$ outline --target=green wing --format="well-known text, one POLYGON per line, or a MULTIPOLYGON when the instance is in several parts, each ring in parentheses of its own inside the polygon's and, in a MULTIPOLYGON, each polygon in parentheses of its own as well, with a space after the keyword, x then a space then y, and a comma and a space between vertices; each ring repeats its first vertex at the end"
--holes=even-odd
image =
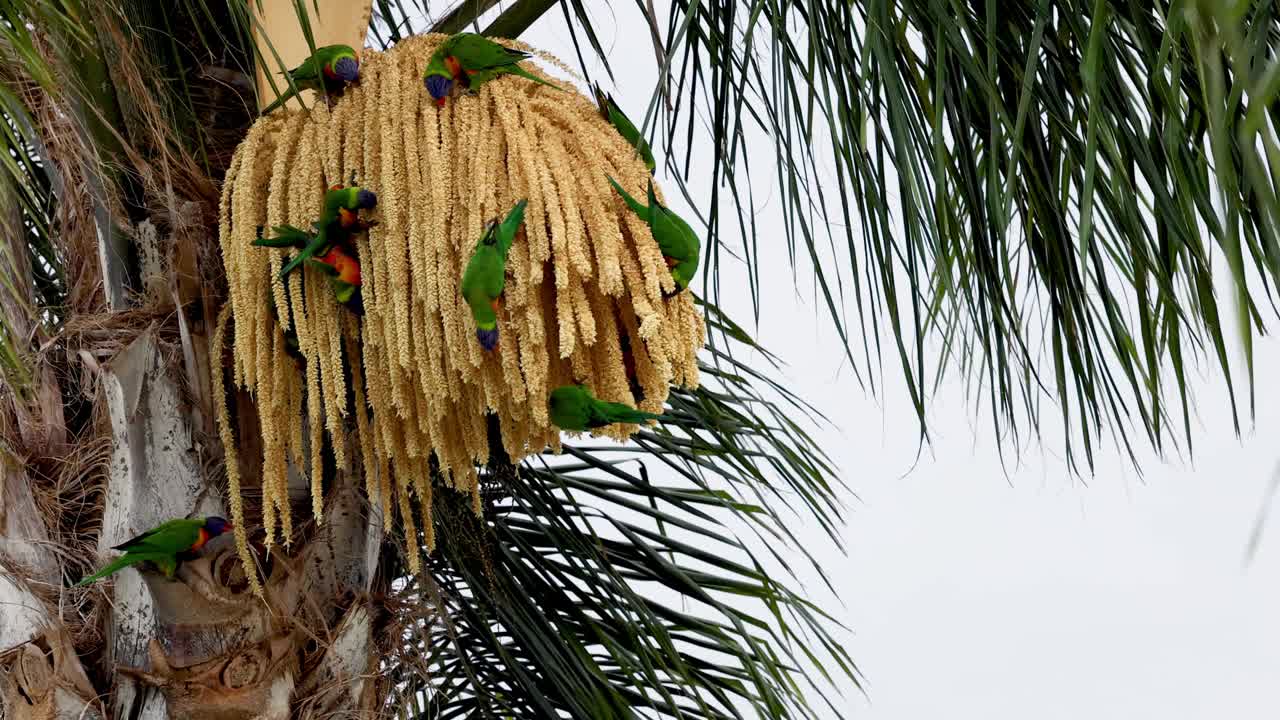
POLYGON ((174 572, 168 568, 176 566, 175 556, 171 553, 147 553, 129 552, 109 563, 96 572, 81 579, 74 587, 80 587, 91 583, 97 580, 111 575, 128 566, 148 561, 154 562, 170 576, 174 572))
POLYGON ((253 246, 280 248, 287 247, 303 248, 311 238, 311 233, 290 225, 279 225, 272 228, 274 236, 270 238, 260 237, 251 242, 253 246))
POLYGON ((682 262, 698 256, 700 243, 688 224, 669 210, 659 205, 655 205, 652 214, 651 228, 654 236, 664 256, 682 262))
POLYGON ((496 315, 490 303, 502 294, 505 284, 505 264, 496 247, 482 241, 469 262, 462 279, 461 290, 464 298, 471 310, 477 326, 486 329, 492 329, 496 322, 496 315))
POLYGON ((591 397, 587 402, 584 408, 586 419, 585 426, 592 429, 606 426, 614 423, 615 421, 607 411, 606 404, 591 397))
POLYGON ((180 552, 190 549, 199 540, 199 531, 205 520, 199 519, 180 519, 172 520, 112 548, 113 549, 136 553, 158 553, 175 555, 180 552))
POLYGON ((300 88, 304 87, 304 83, 318 83, 321 76, 321 70, 326 62, 319 56, 323 48, 317 50, 316 54, 309 57, 299 65, 287 72, 295 84, 300 88))
POLYGON ((662 419, 662 416, 641 411, 630 407, 624 404, 597 400, 593 405, 598 407, 598 412, 608 421, 604 424, 621 423, 633 423, 637 424, 652 419, 662 419))
POLYGON ((452 38, 451 55, 456 58, 464 70, 481 71, 504 66, 509 66, 529 57, 529 53, 507 48, 493 41, 473 33, 463 33, 452 38))
POLYGON ((511 209, 497 229, 497 243, 498 251, 504 262, 508 258, 509 251, 518 230, 524 219, 524 214, 527 204, 527 200, 521 200, 511 209))
POLYGON ((290 273, 309 259, 324 250, 329 244, 327 237, 327 227, 321 227, 318 232, 314 235, 314 239, 305 247, 283 267, 279 275, 282 279, 290 273))
POLYGON ((597 85, 594 90, 602 113, 624 139, 638 151, 650 172, 654 171, 656 164, 651 148, 636 127, 622 111, 610 95, 604 92, 597 85))

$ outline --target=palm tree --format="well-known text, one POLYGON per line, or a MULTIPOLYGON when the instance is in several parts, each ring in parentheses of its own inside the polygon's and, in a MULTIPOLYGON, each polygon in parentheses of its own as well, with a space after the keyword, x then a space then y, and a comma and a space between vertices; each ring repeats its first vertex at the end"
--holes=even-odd
MULTIPOLYGON (((835 617, 797 592, 795 522, 815 523, 840 544, 842 482, 806 429, 825 420, 776 381, 773 355, 719 307, 722 259, 736 257, 748 268, 754 299, 767 279, 757 260, 752 152, 768 151, 794 270, 807 272, 860 380, 871 392, 885 359, 900 366, 926 442, 929 395, 946 373, 960 373, 1000 437, 1019 450, 1055 405, 1066 429, 1060 443, 1078 470, 1087 471, 1101 441, 1190 452, 1191 369, 1212 362, 1228 385, 1231 403, 1252 405, 1251 337, 1265 331, 1280 274, 1280 8, 1268 0, 1123 2, 924 0, 790 3, 675 0, 663 18, 649 3, 615 3, 616 21, 650 26, 661 76, 642 125, 666 150, 660 176, 688 197, 706 186, 703 281, 695 287, 710 330, 699 390, 673 390, 668 411, 683 420, 640 432, 626 446, 579 444, 519 464, 497 456, 482 471, 483 520, 448 492, 436 501, 438 546, 422 574, 408 574, 402 549, 330 466, 330 522, 298 528, 295 545, 263 567, 270 605, 255 600, 233 551, 222 547, 184 565, 177 583, 121 572, 109 591, 69 589, 104 550, 155 518, 220 513, 229 502, 214 407, 226 399, 241 431, 258 423, 252 400, 217 383, 224 360, 208 352, 226 290, 215 235, 220 180, 256 113, 253 70, 281 67, 269 36, 246 0, 181 0, 175 3, 0 0, 0 212, 4 219, 0 321, 4 475, 0 490, 1 701, 8 717, 573 717, 812 718, 860 680, 835 617), (1247 385, 1236 388, 1227 350, 1242 337, 1247 385), (713 149, 711 172, 695 171, 687 158, 695 141, 713 149)), ((577 0, 469 0, 456 4, 375 0, 369 42, 381 50, 414 33, 471 28, 515 38, 551 8, 562 11, 585 73, 593 56, 610 72, 597 6, 577 0)), ((254 463, 240 463, 247 513, 256 518, 254 463)), ((314 47, 310 18, 326 3, 294 2, 297 22, 314 47)))

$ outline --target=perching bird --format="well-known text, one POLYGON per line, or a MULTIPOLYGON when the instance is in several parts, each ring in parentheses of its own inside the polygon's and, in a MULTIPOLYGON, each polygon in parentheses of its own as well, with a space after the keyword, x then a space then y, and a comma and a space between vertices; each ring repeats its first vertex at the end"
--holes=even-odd
POLYGON ((149 561, 156 565, 167 577, 172 578, 179 564, 187 555, 200 549, 211 539, 232 529, 232 524, 220 517, 211 516, 206 518, 172 520, 112 548, 124 551, 124 555, 109 563, 97 572, 82 579, 75 586, 82 586, 108 576, 128 566, 149 561))
MULTIPOLYGON (((340 95, 347 84, 357 82, 359 78, 359 62, 354 50, 348 45, 330 45, 315 49, 315 53, 297 67, 287 73, 297 91, 308 90, 322 90, 329 95, 340 95)), ((288 88, 282 95, 261 112, 265 115, 274 110, 296 94, 293 88, 288 88)))
POLYGON ((648 206, 641 204, 624 190, 613 178, 609 177, 609 181, 624 200, 630 209, 647 222, 676 283, 677 293, 687 288, 698 268, 700 252, 700 241, 690 225, 656 200, 651 180, 648 187, 648 206))
POLYGON ((362 283, 360 265, 353 253, 349 253, 341 244, 334 244, 324 256, 310 259, 309 263, 323 271, 330 276, 330 284, 338 301, 359 315, 363 315, 363 307, 360 289, 362 283))
POLYGON ((638 129, 622 111, 610 95, 606 93, 597 85, 592 86, 601 115, 613 125, 620 135, 637 150, 650 172, 654 171, 656 164, 651 148, 638 129))
POLYGON ((485 234, 477 246, 464 272, 461 283, 461 292, 471 311, 477 328, 476 334, 483 350, 492 351, 498 344, 497 312, 505 285, 507 256, 518 229, 523 222, 526 200, 521 200, 508 213, 501 223, 491 221, 486 228, 485 234))
POLYGON ((603 427, 615 423, 641 423, 647 420, 666 420, 665 416, 640 411, 623 404, 604 401, 595 398, 589 389, 582 385, 568 385, 555 388, 550 395, 548 405, 551 421, 562 430, 581 431, 603 427))
POLYGON ((530 53, 509 48, 474 33, 458 33, 443 41, 430 58, 424 73, 424 84, 439 106, 443 107, 456 81, 476 93, 485 82, 506 74, 514 74, 558 90, 559 87, 530 73, 519 66, 518 62, 531 57, 530 53))
POLYGON ((375 223, 359 219, 359 210, 370 210, 377 206, 377 196, 373 192, 353 184, 349 186, 335 186, 325 193, 323 215, 313 224, 314 232, 308 232, 289 225, 273 227, 276 236, 272 238, 259 238, 252 243, 256 246, 301 248, 299 252, 281 270, 279 277, 283 278, 307 260, 317 255, 325 255, 335 243, 345 241, 350 235, 365 231, 375 223))

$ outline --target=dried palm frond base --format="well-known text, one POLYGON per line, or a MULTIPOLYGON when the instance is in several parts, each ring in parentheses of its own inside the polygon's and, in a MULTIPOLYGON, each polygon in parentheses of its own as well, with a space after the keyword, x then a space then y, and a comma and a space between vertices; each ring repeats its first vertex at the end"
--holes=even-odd
MULTIPOLYGON (((428 546, 432 543, 430 504, 433 469, 460 491, 476 493, 476 466, 489 460, 486 414, 497 415, 504 451, 515 461, 558 445, 559 432, 548 420, 546 397, 555 386, 582 381, 605 400, 635 404, 627 369, 632 364, 644 410, 661 411, 669 384, 697 385, 696 353, 705 339, 705 326, 688 292, 664 299, 674 283, 646 224, 628 210, 608 184, 608 175, 642 198, 650 175, 635 152, 600 115, 592 102, 563 82, 561 91, 513 76, 494 80, 437 108, 423 86, 422 72, 441 34, 410 38, 387 53, 365 52, 360 79, 331 109, 321 101, 308 111, 272 114, 258 121, 235 153, 224 188, 219 236, 230 290, 234 381, 255 397, 262 420, 264 516, 269 536, 278 522, 288 538, 287 464, 310 468, 314 513, 321 517, 321 450, 326 432, 339 468, 350 466, 345 435, 352 414, 367 493, 385 511, 397 504, 408 532, 415 532, 410 494, 417 496, 428 546), (336 303, 324 275, 311 268, 277 279, 289 251, 253 247, 258 228, 286 223, 305 228, 320 216, 323 190, 354 175, 359 184, 378 193, 377 225, 356 243, 363 274, 363 318, 358 318, 336 303), (483 352, 458 284, 487 220, 504 215, 520 198, 529 200, 525 224, 510 253, 497 351, 483 352), (286 332, 295 333, 303 362, 296 362, 287 349, 286 332)), ((234 504, 240 503, 234 458, 227 458, 234 504)), ((223 440, 230 454, 236 446, 223 408, 223 440)), ((614 426, 604 433, 622 439, 636 426, 614 426)))

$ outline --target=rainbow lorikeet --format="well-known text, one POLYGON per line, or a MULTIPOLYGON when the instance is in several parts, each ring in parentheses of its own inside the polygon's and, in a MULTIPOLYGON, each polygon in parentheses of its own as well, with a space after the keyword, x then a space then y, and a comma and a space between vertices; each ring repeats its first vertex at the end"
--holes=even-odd
POLYGON ((126 567, 144 562, 150 562, 157 566, 167 577, 172 578, 179 564, 201 548, 211 539, 232 529, 231 523, 221 517, 211 516, 204 518, 170 520, 111 549, 124 550, 124 555, 109 563, 98 571, 80 580, 75 586, 83 586, 110 575, 126 567))
POLYGON ((522 223, 527 201, 521 200, 512 208, 501 222, 491 221, 487 226, 483 237, 476 247, 462 277, 461 292, 471 310, 477 329, 476 333, 481 346, 487 351, 493 350, 498 344, 497 312, 505 285, 507 257, 517 231, 522 223))
POLYGON ((644 412, 620 403, 608 402, 597 399, 587 387, 579 384, 558 387, 551 392, 548 404, 551 421, 562 430, 581 431, 603 427, 615 423, 641 423, 647 420, 666 420, 665 416, 644 412))
POLYGON ((365 231, 376 223, 359 218, 359 210, 372 210, 377 204, 376 193, 353 184, 348 186, 335 185, 326 192, 321 219, 313 223, 314 232, 310 232, 288 225, 273 227, 274 236, 270 238, 259 237, 252 245, 267 247, 293 247, 302 250, 281 269, 279 277, 283 278, 307 260, 317 255, 325 255, 335 243, 345 241, 350 235, 365 231))
POLYGON ((530 73, 519 66, 518 62, 531 57, 530 53, 506 47, 475 33, 458 33, 443 41, 430 58, 424 72, 424 85, 440 107, 444 105, 456 81, 476 93, 484 83, 503 75, 513 74, 559 90, 559 87, 530 73))
POLYGON ((656 164, 651 148, 638 129, 622 111, 610 95, 606 93, 597 85, 593 85, 593 90, 601 115, 612 124, 621 136, 638 151, 646 166, 651 173, 655 170, 656 164))
POLYGON ((334 244, 324 256, 308 260, 309 264, 320 269, 330 276, 330 284, 338 301, 359 315, 363 315, 363 306, 360 291, 362 282, 360 265, 355 255, 339 244, 334 244))
POLYGON ((322 90, 329 95, 340 95, 347 84, 357 82, 359 78, 359 61, 353 48, 339 44, 317 48, 313 54, 300 65, 286 73, 292 82, 293 87, 289 88, 266 108, 262 111, 264 115, 283 105, 286 101, 302 90, 322 90))
POLYGON ((675 281, 677 293, 687 288, 698 268, 700 251, 700 241, 690 225, 676 214, 658 202, 653 191, 652 180, 648 186, 648 206, 642 204, 626 192, 613 178, 609 177, 609 181, 632 211, 647 222, 675 281))

